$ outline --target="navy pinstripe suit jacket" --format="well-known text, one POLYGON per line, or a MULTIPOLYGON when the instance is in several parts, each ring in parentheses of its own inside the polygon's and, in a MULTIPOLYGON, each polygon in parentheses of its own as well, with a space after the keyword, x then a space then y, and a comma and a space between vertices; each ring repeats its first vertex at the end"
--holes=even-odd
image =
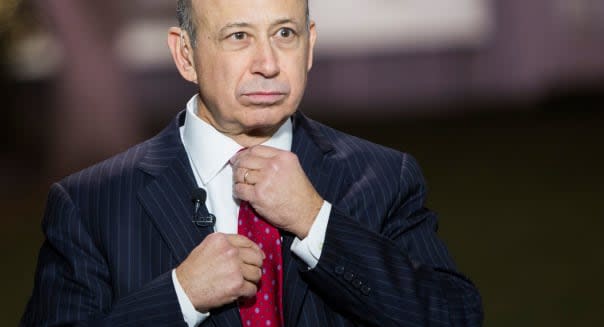
MULTIPOLYGON (((437 220, 435 214, 423 207, 425 188, 423 178, 417 163, 411 156, 341 133, 296 113, 294 117, 294 135, 292 149, 298 156, 304 170, 319 193, 333 205, 321 258, 315 269, 308 271, 304 263, 289 251, 293 236, 284 232, 284 317, 286 326, 477 326, 482 324, 481 298, 472 283, 458 274, 445 246, 436 236, 437 220)), ((115 157, 68 177, 50 189, 43 226, 46 239, 40 251, 34 289, 21 322, 24 326, 76 325, 104 326, 185 326, 171 279, 171 272, 211 230, 196 228, 191 221, 193 208, 190 197, 196 184, 178 131, 186 113, 182 112, 167 128, 155 137, 115 157)), ((233 303, 213 311, 202 326, 242 326, 237 308, 233 303)))

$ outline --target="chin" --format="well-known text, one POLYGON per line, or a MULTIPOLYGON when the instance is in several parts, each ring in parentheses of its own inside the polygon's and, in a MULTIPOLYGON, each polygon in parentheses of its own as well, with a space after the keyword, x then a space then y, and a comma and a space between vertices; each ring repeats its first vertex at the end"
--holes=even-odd
POLYGON ((293 114, 293 112, 286 111, 280 110, 276 110, 268 108, 264 108, 260 109, 254 109, 255 113, 249 114, 244 124, 247 130, 252 132, 254 134, 262 134, 271 133, 280 127, 283 122, 293 114))
POLYGON ((245 125, 247 130, 251 131, 255 131, 270 130, 276 129, 281 126, 281 125, 286 118, 283 118, 279 120, 276 119, 272 120, 259 120, 253 121, 245 125))
POLYGON ((255 126, 261 127, 262 126, 267 127, 280 125, 283 122, 296 111, 282 108, 268 107, 256 107, 251 109, 251 113, 248 114, 250 125, 255 126))

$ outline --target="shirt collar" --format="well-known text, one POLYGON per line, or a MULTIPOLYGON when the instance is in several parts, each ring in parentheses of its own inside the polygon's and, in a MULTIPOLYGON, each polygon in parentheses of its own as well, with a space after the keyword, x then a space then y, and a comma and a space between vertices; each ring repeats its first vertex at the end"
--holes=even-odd
MULTIPOLYGON (((212 126, 197 116, 197 108, 198 94, 191 98, 187 104, 185 121, 183 127, 182 137, 185 148, 201 180, 204 185, 213 179, 225 166, 231 157, 237 153, 242 147, 232 139, 219 132, 212 126)), ((286 151, 291 151, 293 132, 291 119, 287 119, 270 139, 262 144, 286 151)))

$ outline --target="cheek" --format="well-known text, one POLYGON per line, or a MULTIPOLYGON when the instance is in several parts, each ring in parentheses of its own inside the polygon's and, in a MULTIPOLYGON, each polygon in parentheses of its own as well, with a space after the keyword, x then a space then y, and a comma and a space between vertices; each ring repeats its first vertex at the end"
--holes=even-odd
POLYGON ((227 96, 234 98, 236 97, 238 88, 245 82, 248 70, 247 61, 245 57, 238 56, 224 57, 219 64, 221 68, 217 69, 218 74, 217 78, 219 79, 221 84, 225 89, 223 92, 228 92, 227 96))
POLYGON ((301 95, 304 91, 306 83, 307 77, 307 71, 305 62, 306 58, 301 58, 304 56, 300 56, 300 58, 296 58, 297 60, 291 62, 288 66, 288 74, 290 86, 292 91, 297 97, 301 97, 301 95))
POLYGON ((219 101, 232 102, 236 95, 236 90, 244 75, 244 69, 242 65, 243 60, 239 58, 232 58, 225 56, 211 58, 214 60, 207 60, 201 69, 202 83, 203 83, 200 87, 205 88, 217 97, 219 101))

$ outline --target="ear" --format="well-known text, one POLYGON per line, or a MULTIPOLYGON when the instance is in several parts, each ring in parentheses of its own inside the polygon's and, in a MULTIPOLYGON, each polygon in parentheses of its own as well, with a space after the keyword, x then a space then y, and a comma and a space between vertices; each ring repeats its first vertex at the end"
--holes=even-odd
POLYGON ((307 71, 310 71, 312 67, 314 58, 314 49, 317 36, 316 27, 315 21, 311 20, 309 24, 309 47, 308 52, 309 50, 308 56, 307 71))
POLYGON ((170 27, 168 34, 168 44, 172 57, 177 68, 182 77, 186 80, 193 83, 197 83, 197 74, 195 69, 193 51, 189 38, 186 32, 180 28, 176 27, 170 27))

